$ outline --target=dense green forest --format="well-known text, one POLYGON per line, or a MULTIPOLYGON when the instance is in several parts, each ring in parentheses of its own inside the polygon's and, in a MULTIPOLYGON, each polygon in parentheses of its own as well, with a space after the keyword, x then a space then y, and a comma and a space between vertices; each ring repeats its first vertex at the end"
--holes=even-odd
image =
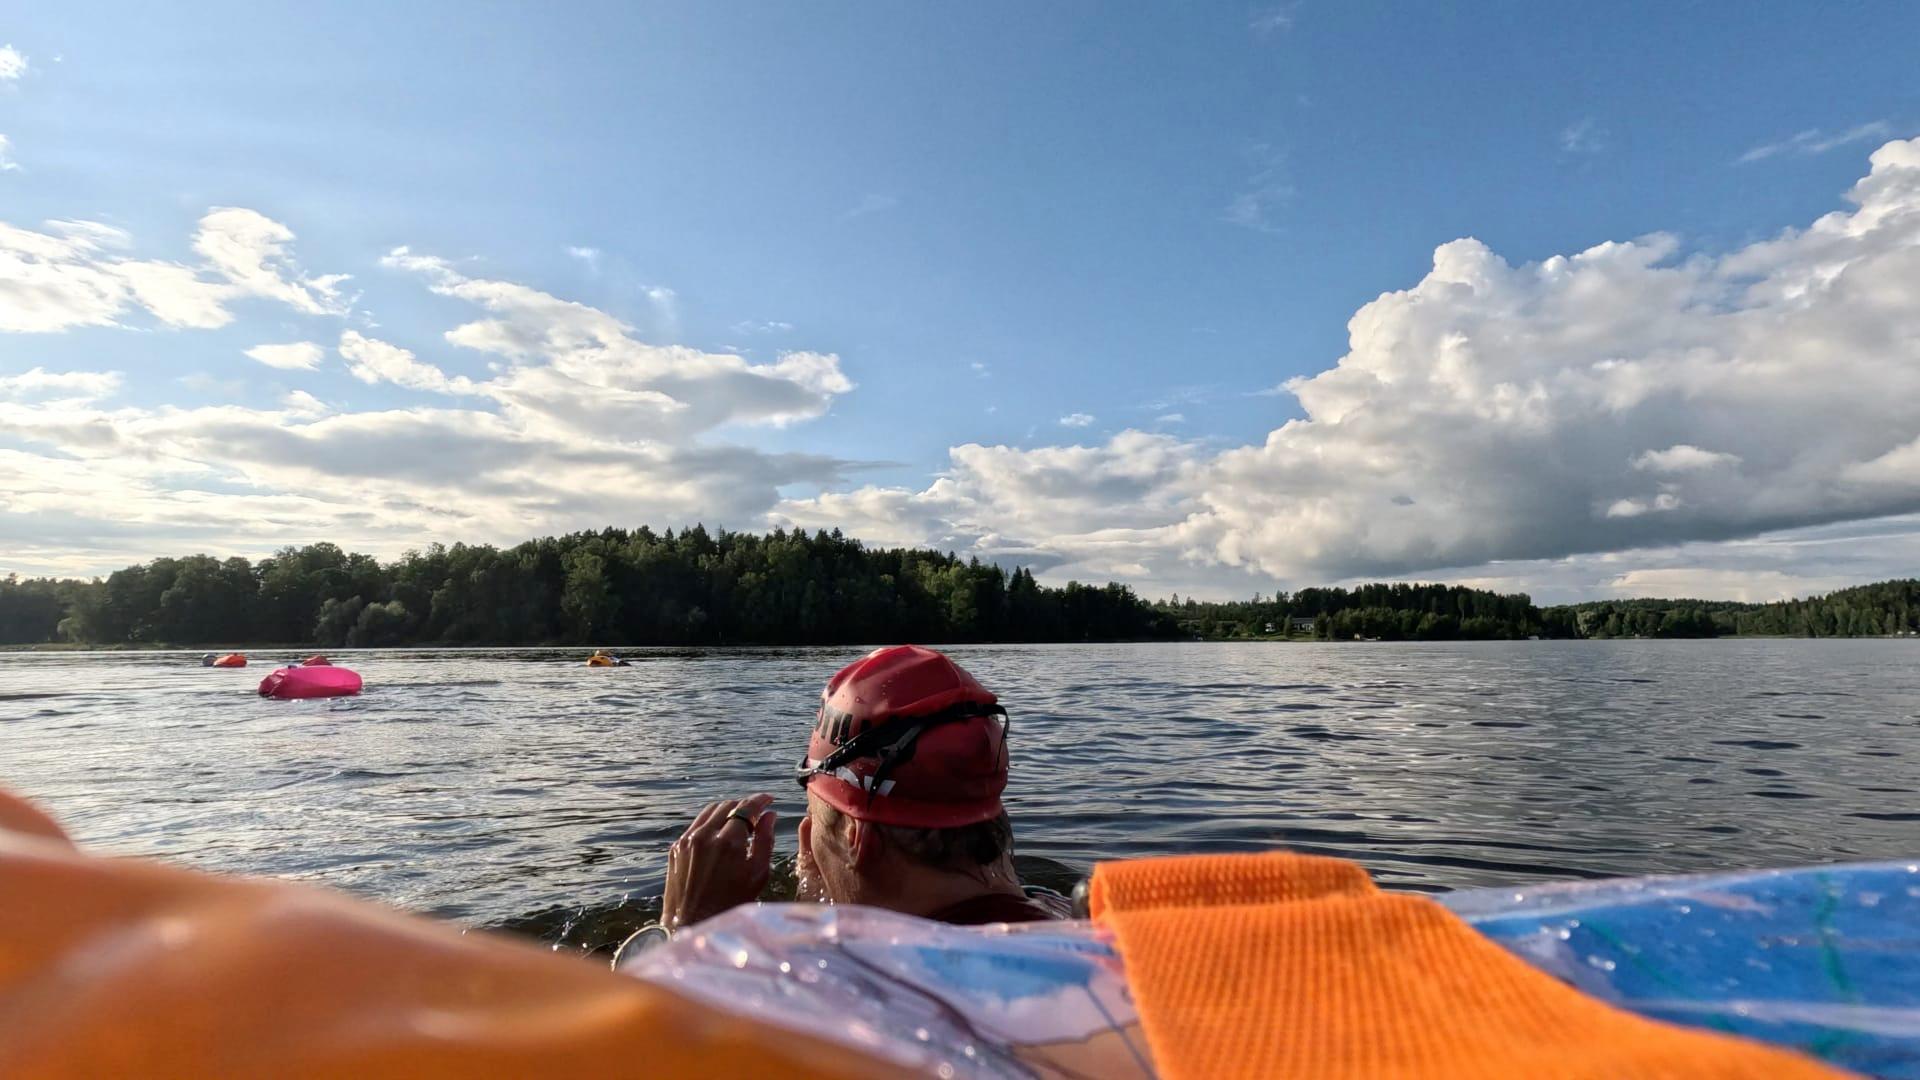
POLYGON ((1809 598, 1763 604, 1686 600, 1622 600, 1539 608, 1526 596, 1435 584, 1372 584, 1353 588, 1310 588, 1237 602, 1143 601, 1124 585, 1044 587, 1029 573, 926 550, 869 548, 836 532, 710 533, 703 528, 657 534, 643 527, 542 538, 508 548, 438 544, 387 563, 325 543, 286 549, 261 561, 200 555, 156 559, 94 581, 0 578, 0 644, 214 645, 247 642, 336 645, 584 643, 630 645, 1035 641, 1265 638, 1414 640, 1724 636, 1728 635, 1865 636, 1920 633, 1920 580, 1888 581, 1809 598))
POLYGON ((1286 636, 1333 640, 1371 639, 1404 640, 1651 637, 1664 638, 1751 635, 1833 637, 1920 634, 1920 580, 1897 580, 1849 588, 1821 596, 1768 603, 1651 599, 1601 601, 1537 609, 1524 594, 1505 595, 1455 586, 1416 584, 1374 584, 1352 589, 1310 589, 1240 602, 1215 603, 1173 599, 1156 607, 1176 620, 1184 635, 1220 639, 1286 636))
POLYGON ((1905 579, 1858 586, 1814 597, 1761 604, 1690 600, 1639 600, 1592 602, 1554 610, 1570 612, 1582 637, 1703 637, 1737 635, 1765 635, 1811 637, 1845 637, 1913 634, 1920 631, 1920 580, 1905 579))
POLYGON ((1514 639, 1579 636, 1573 622, 1558 609, 1540 610, 1523 594, 1501 594, 1458 586, 1432 584, 1380 583, 1353 588, 1310 588, 1247 601, 1215 603, 1173 598, 1157 607, 1174 618, 1185 635, 1212 639, 1275 636, 1309 637, 1320 640, 1456 640, 1514 639))
POLYGON ((711 533, 699 526, 679 533, 613 529, 533 540, 505 550, 487 546, 434 546, 387 563, 324 543, 289 549, 261 561, 200 555, 156 559, 94 581, 0 580, 0 643, 207 644, 250 642, 362 646, 432 643, 587 643, 617 645, 1117 640, 1172 637, 1178 628, 1122 585, 1044 587, 1029 573, 924 550, 872 550, 835 532, 711 533))

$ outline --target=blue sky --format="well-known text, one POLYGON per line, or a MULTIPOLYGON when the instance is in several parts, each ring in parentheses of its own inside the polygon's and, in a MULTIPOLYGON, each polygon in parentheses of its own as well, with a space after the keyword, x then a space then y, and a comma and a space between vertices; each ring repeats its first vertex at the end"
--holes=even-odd
MULTIPOLYGON (((1828 586, 1902 563, 1906 541, 1834 545, 1819 531, 1878 521, 1903 538, 1916 503, 1896 451, 1920 435, 1920 418, 1880 410, 1914 355, 1896 340, 1853 377, 1876 393, 1824 403, 1834 417, 1872 416, 1879 443, 1805 446, 1778 460, 1728 441, 1775 414, 1737 389, 1780 364, 1741 349, 1780 308, 1725 297, 1732 276, 1794 273, 1754 245, 1839 211, 1878 147, 1920 133, 1919 8, 1899 3, 1765 10, 1743 5, 1278 5, 410 5, 204 5, 190 18, 149 6, 17 8, 0 27, 20 65, 0 83, 0 222, 69 241, 46 221, 93 222, 121 233, 51 257, 63 269, 0 262, 0 304, 22 313, 0 344, 16 412, 0 429, 21 496, 0 507, 0 572, 95 572, 154 554, 202 548, 256 555, 281 543, 330 538, 388 555, 429 538, 500 541, 603 522, 837 525, 884 542, 933 543, 1071 576, 1222 595, 1370 576, 1443 576, 1570 596, 1673 587, 1741 596, 1828 586), (1348 322, 1380 296, 1433 285, 1437 247, 1469 236, 1516 269, 1653 234, 1671 237, 1644 276, 1707 259, 1676 313, 1729 302, 1742 326, 1674 327, 1611 360, 1655 362, 1708 338, 1745 372, 1708 388, 1676 368, 1635 422, 1575 400, 1570 374, 1609 361, 1582 345, 1446 384, 1465 393, 1545 394, 1553 434, 1534 421, 1464 449, 1441 436, 1489 417, 1482 404, 1441 416, 1420 403, 1451 392, 1371 376, 1364 448, 1355 413, 1273 388, 1350 368, 1437 363, 1437 341, 1510 342, 1537 295, 1492 320, 1455 310, 1441 329, 1356 350, 1348 322), (503 318, 544 344, 520 351, 446 336, 488 314, 475 283, 508 283, 600 312, 628 328, 619 347, 579 344, 526 304, 503 318), (84 307, 86 273, 132 260, 185 268, 223 315, 191 318, 130 292, 110 311, 84 307), (262 219, 293 235, 260 250, 278 282, 243 285, 193 245, 213 207, 255 214, 215 223, 257 243, 262 219), (111 514, 60 500, 77 462, 106 461, 140 495, 111 514), (580 499, 486 463, 488 447, 563 471, 597 446, 580 499), (502 378, 525 368, 567 383, 567 404, 527 385, 459 394, 445 380, 502 378), (439 371, 444 381, 353 363, 347 332, 439 371), (320 349, 311 369, 267 366, 246 350, 302 341, 320 349), (378 476, 330 468, 369 454, 438 462, 378 476), (111 392, 53 388, 42 375, 117 374, 111 392), (1561 459, 1566 474, 1513 476, 1493 442, 1524 463, 1561 459), (1672 408, 1713 402, 1709 447, 1672 408), (638 411, 581 421, 594 387, 638 411), (1833 486, 1845 468, 1870 469, 1845 496, 1773 497, 1833 486), (738 381, 782 393, 787 405, 741 405, 738 381), (687 382, 666 346, 685 346, 702 380, 687 382), (1417 462, 1459 452, 1457 475, 1417 462), (825 358, 796 375, 782 355, 825 358), (112 454, 83 434, 115 428, 112 454)), ((1796 376, 1842 378, 1833 311, 1800 317, 1796 376)), ((1638 318, 1599 301, 1559 320, 1619 336, 1638 318)), ((1905 264, 1874 263, 1897 230, 1846 257, 1900 285, 1905 264)))

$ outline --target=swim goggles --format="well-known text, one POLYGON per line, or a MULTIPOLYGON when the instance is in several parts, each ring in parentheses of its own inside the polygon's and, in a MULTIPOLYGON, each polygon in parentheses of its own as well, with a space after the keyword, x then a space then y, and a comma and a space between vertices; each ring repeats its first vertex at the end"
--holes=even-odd
MULTIPOLYGON (((840 744, 831 752, 817 761, 804 756, 796 768, 796 780, 804 789, 814 776, 839 774, 848 763, 868 758, 879 758, 879 766, 869 775, 856 777, 849 781, 866 790, 868 803, 880 792, 895 768, 911 760, 916 743, 923 734, 935 728, 985 716, 999 719, 1001 756, 1006 756, 1006 737, 1010 729, 1008 714, 1001 705, 968 702, 947 710, 922 716, 895 716, 864 730, 840 744)), ((851 774, 842 774, 840 779, 848 779, 851 774)))

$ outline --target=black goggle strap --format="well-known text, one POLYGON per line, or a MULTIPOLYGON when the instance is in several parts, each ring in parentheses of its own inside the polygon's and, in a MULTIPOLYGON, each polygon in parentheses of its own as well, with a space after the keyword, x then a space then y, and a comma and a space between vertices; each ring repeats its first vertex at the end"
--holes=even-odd
POLYGON ((869 804, 894 767, 911 759, 913 748, 919 737, 932 728, 981 716, 997 716, 1001 719, 1003 759, 1007 752, 1005 742, 1009 724, 1006 710, 998 704, 985 705, 970 703, 939 713, 914 717, 894 717, 862 732, 838 746, 825 757, 810 766, 804 757, 796 777, 803 787, 813 775, 830 774, 849 762, 869 757, 878 757, 881 763, 865 784, 869 804))

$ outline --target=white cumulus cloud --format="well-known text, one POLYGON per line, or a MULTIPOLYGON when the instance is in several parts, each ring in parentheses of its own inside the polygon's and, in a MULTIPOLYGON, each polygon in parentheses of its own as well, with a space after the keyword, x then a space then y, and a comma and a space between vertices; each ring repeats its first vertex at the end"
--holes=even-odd
MULTIPOLYGON (((514 281, 470 275, 445 260, 397 249, 383 262, 468 310, 436 340, 383 340, 346 330, 337 347, 358 379, 418 392, 414 407, 359 410, 291 394, 273 409, 120 402, 116 373, 31 370, 0 374, 0 547, 14 567, 93 571, 167 550, 254 550, 325 535, 389 554, 431 538, 501 541, 616 522, 834 527, 876 543, 920 544, 1034 566, 1053 579, 1124 577, 1149 591, 1218 594, 1382 576, 1446 577, 1554 595, 1659 591, 1758 595, 1910 573, 1920 541, 1920 139, 1883 144, 1840 210, 1727 253, 1691 253, 1659 233, 1531 263, 1512 263, 1473 238, 1440 245, 1426 274, 1353 313, 1344 353, 1323 370, 1282 383, 1300 412, 1245 446, 1128 429, 1089 446, 953 445, 941 472, 922 485, 846 487, 850 463, 828 454, 776 453, 728 443, 729 431, 817 421, 854 388, 837 355, 795 349, 768 361, 650 341, 619 316, 514 281)), ((344 309, 336 278, 309 276, 290 260, 291 231, 253 214, 213 212, 201 223, 195 263, 132 259, 124 232, 95 222, 0 227, 0 331, 40 332, 87 325, 222 326, 241 297, 268 299, 310 317, 344 309)))
POLYGON ((28 58, 10 44, 0 45, 0 82, 16 81, 27 73, 29 66, 28 58))
POLYGON ((737 355, 645 343, 636 337, 633 327, 603 311, 512 282, 467 277, 445 261, 401 249, 383 259, 385 265, 423 275, 436 293, 472 302, 490 316, 451 329, 444 336, 451 344, 501 357, 507 370, 476 388, 499 403, 505 413, 531 426, 552 426, 624 436, 642 432, 653 438, 679 440, 731 423, 782 426, 823 415, 835 397, 853 390, 836 356, 803 351, 784 352, 774 362, 754 364, 737 355))
POLYGON ((17 375, 0 375, 0 401, 51 404, 68 404, 92 402, 115 393, 121 385, 122 377, 118 372, 48 372, 39 366, 17 375))
POLYGON ((287 412, 300 417, 315 417, 323 415, 329 411, 324 402, 306 391, 294 390, 283 396, 282 403, 283 407, 287 412))
MULTIPOLYGON (((115 372, 27 372, 0 378, 0 571, 93 573, 172 550, 253 553, 323 537, 391 556, 426 539, 511 542, 539 534, 625 523, 759 525, 789 485, 831 490, 852 464, 830 455, 760 450, 722 442, 723 429, 736 425, 782 426, 818 417, 853 386, 834 355, 795 350, 767 362, 644 341, 609 313, 513 282, 469 277, 438 260, 401 251, 389 255, 386 265, 418 275, 430 290, 477 307, 481 317, 448 330, 437 344, 453 365, 476 350, 491 360, 485 379, 451 373, 401 344, 346 329, 336 347, 355 379, 433 395, 420 407, 351 409, 296 389, 269 410, 233 404, 183 407, 146 399, 136 406, 110 407, 104 402, 120 385, 115 372)), ((283 260, 281 232, 242 225, 221 235, 246 240, 216 256, 239 279, 264 266, 316 307, 331 305, 330 294, 283 260)), ((65 258, 125 286, 98 230, 51 229, 8 240, 33 257, 65 258)), ((98 319, 112 322, 131 301, 108 284, 98 319)), ((297 341, 254 356, 303 363, 310 354, 297 341)))
POLYGON ((450 378, 439 368, 420 361, 407 349, 350 330, 343 332, 337 347, 348 363, 349 374, 370 385, 386 382, 412 389, 444 393, 473 393, 475 384, 463 377, 450 378))
POLYGON ((293 262, 287 251, 295 235, 288 227, 248 208, 217 207, 202 218, 192 245, 214 271, 225 277, 239 294, 275 299, 308 314, 343 314, 347 308, 337 291, 348 275, 305 276, 293 262))
POLYGON ((1076 474, 1061 475, 1059 488, 1033 482, 1066 448, 956 447, 948 471, 926 490, 880 489, 787 502, 780 513, 799 523, 885 512, 894 536, 916 523, 929 536, 965 538, 976 554, 1048 551, 1059 574, 1138 564, 1142 583, 1219 582, 1227 569, 1295 584, 1657 549, 1920 512, 1920 228, 1920 139, 1881 146, 1843 211, 1721 256, 1683 255, 1676 240, 1659 234, 1517 266, 1471 238, 1441 245, 1424 279, 1363 306, 1349 322, 1349 350, 1332 368, 1284 384, 1304 412, 1256 444, 1223 450, 1128 431, 1097 451, 1107 472, 1131 478, 1126 489, 1101 488, 1131 511, 1118 519, 1102 501, 1067 498, 1076 474))
POLYGON ((121 325, 132 310, 143 310, 164 325, 182 328, 217 328, 232 321, 231 302, 243 298, 273 299, 308 314, 341 314, 347 309, 337 290, 345 275, 307 277, 287 252, 293 235, 286 227, 250 210, 217 207, 202 218, 191 244, 203 261, 198 265, 128 258, 119 253, 131 242, 125 231, 93 221, 47 221, 42 232, 0 223, 0 332, 54 332, 81 326, 121 325))
POLYGON ((317 367, 324 356, 324 348, 316 343, 303 341, 283 344, 262 344, 245 350, 243 354, 266 366, 286 370, 311 370, 317 367))
POLYGON ((1634 469, 1666 473, 1685 472, 1724 466, 1740 465, 1741 459, 1738 455, 1705 450, 1688 444, 1678 444, 1663 450, 1649 450, 1635 457, 1632 462, 1634 469))

